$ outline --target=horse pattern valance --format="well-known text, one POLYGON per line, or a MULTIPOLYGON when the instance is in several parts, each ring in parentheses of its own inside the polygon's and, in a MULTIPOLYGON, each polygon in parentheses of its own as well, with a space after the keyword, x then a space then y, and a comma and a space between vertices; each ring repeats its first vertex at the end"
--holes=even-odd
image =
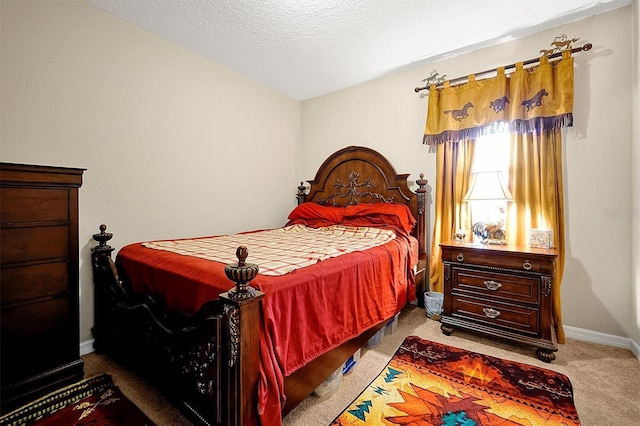
POLYGON ((430 86, 426 127, 423 143, 433 146, 440 143, 474 139, 481 135, 507 129, 513 133, 539 132, 573 126, 573 59, 570 51, 564 51, 560 61, 550 62, 547 56, 542 56, 538 66, 524 69, 523 61, 516 64, 515 71, 507 76, 504 67, 497 68, 497 75, 491 79, 476 80, 474 75, 469 75, 467 83, 453 87, 447 81, 440 90, 434 85, 430 86))

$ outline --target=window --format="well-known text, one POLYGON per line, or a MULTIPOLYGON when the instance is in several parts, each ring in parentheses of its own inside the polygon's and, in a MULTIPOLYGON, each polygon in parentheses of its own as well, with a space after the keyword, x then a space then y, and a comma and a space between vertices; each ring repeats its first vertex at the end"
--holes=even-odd
MULTIPOLYGON (((507 132, 491 134, 482 136, 475 140, 474 157, 471 169, 472 174, 482 172, 498 171, 500 175, 503 187, 508 189, 510 153, 510 134, 507 132)), ((504 223, 507 205, 507 200, 492 200, 488 201, 470 201, 471 223, 474 224, 479 222, 484 224, 493 223, 504 223)), ((482 179, 477 181, 480 187, 476 189, 484 193, 492 192, 491 188, 482 188, 482 179)), ((478 242, 483 239, 472 233, 473 242, 478 242)))
POLYGON ((508 177, 510 153, 510 133, 506 132, 484 135, 475 140, 474 160, 472 166, 472 172, 476 172, 496 170, 501 171, 506 184, 506 177, 508 177))

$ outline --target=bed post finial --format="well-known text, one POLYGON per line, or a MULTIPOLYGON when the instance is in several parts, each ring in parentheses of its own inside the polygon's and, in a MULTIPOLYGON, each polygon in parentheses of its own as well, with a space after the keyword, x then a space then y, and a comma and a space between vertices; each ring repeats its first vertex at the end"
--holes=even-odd
POLYGON ((98 269, 99 259, 105 257, 110 258, 112 253, 114 249, 106 243, 112 238, 113 234, 105 232, 107 227, 104 223, 99 226, 100 233, 93 234, 92 238, 99 243, 99 245, 91 249, 92 255, 92 261, 94 269, 98 269))
POLYGON ((298 205, 302 204, 304 201, 306 193, 306 187, 302 181, 301 180, 300 184, 297 189, 298 189, 297 196, 297 201, 298 205))
POLYGON ((107 228, 106 224, 101 224, 99 227, 100 233, 93 234, 93 239, 98 242, 99 242, 99 246, 95 249, 105 250, 103 249, 112 248, 106 244, 108 240, 109 241, 112 237, 113 235, 114 234, 105 232, 107 228))
POLYGON ((420 172, 420 179, 417 179, 416 182, 420 187, 415 191, 418 195, 418 210, 419 214, 423 214, 426 204, 426 185, 428 184, 428 180, 424 178, 424 174, 420 172))
POLYGON ((239 246, 236 251, 236 255, 238 258, 238 265, 227 265, 225 268, 225 273, 228 278, 236 283, 236 287, 230 290, 229 291, 229 298, 235 300, 244 300, 255 297, 256 293, 255 289, 247 284, 258 275, 259 268, 257 264, 246 264, 246 259, 248 256, 248 250, 246 246, 239 246))

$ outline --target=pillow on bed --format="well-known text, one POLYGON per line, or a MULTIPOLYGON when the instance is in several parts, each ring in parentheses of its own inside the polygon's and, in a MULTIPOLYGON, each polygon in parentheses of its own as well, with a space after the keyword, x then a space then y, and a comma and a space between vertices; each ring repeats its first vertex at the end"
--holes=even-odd
POLYGON ((345 208, 343 224, 346 225, 363 226, 368 220, 372 224, 383 224, 395 226, 409 233, 417 221, 414 217, 410 209, 407 205, 398 203, 375 203, 371 204, 360 204, 352 206, 348 206, 345 208))
POLYGON ((299 205, 292 210, 288 217, 291 221, 298 220, 318 220, 330 222, 336 224, 341 223, 344 217, 345 207, 340 207, 326 206, 311 202, 307 202, 299 205))

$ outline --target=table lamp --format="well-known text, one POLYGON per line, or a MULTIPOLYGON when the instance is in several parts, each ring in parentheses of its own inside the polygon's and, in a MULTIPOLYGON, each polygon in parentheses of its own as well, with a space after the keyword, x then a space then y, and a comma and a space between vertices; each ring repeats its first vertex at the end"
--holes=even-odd
MULTIPOLYGON (((500 171, 485 171, 472 173, 472 181, 468 191, 462 200, 465 202, 512 201, 513 198, 509 190, 503 184, 500 171)), ((504 227, 505 217, 504 208, 498 207, 499 213, 496 221, 487 223, 479 222, 474 223, 471 230, 475 235, 482 239, 482 244, 506 244, 504 227)))

